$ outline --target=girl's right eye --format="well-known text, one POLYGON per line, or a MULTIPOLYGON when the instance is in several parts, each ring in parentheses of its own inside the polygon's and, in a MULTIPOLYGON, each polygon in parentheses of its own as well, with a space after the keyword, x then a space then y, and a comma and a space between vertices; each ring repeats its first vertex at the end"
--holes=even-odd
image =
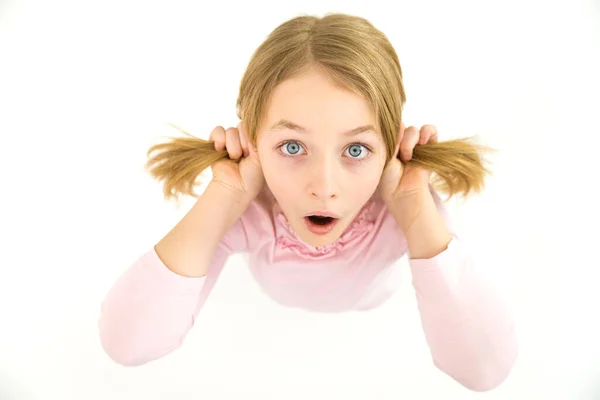
POLYGON ((294 141, 290 141, 283 143, 280 147, 285 155, 291 156, 295 156, 299 154, 301 152, 302 148, 302 147, 298 142, 294 141))

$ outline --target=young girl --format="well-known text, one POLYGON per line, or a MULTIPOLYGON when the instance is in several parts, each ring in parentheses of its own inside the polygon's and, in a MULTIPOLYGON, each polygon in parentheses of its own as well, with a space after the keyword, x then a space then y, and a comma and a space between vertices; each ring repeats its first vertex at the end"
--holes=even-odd
POLYGON ((192 195, 197 175, 210 166, 214 176, 193 207, 178 224, 131 266, 112 288, 103 303, 99 324, 102 345, 110 357, 122 365, 140 365, 164 356, 178 348, 191 328, 231 254, 245 253, 254 278, 271 298, 283 305, 321 312, 374 309, 390 298, 394 289, 388 281, 398 259, 408 253, 421 319, 434 364, 465 387, 480 391, 496 387, 506 378, 516 359, 517 347, 513 323, 503 306, 478 277, 462 242, 454 232, 430 177, 433 172, 449 195, 480 191, 486 171, 479 153, 484 150, 465 139, 438 143, 435 127, 427 125, 420 130, 404 127, 401 118, 405 98, 400 63, 386 36, 362 18, 333 13, 322 18, 303 16, 289 20, 275 29, 253 55, 241 83, 237 104, 240 123, 237 128, 215 128, 207 141, 187 135, 150 148, 148 166, 154 178, 163 181, 165 196, 192 195))

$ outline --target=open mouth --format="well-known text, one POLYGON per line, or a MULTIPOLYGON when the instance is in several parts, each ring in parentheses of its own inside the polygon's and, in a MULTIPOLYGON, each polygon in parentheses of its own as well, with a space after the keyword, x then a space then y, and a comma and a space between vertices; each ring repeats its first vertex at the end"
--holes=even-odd
POLYGON ((304 218, 306 225, 308 230, 314 234, 321 235, 327 234, 332 231, 336 224, 339 220, 338 218, 323 216, 315 215, 311 215, 304 218))
POLYGON ((322 226, 330 224, 335 218, 330 217, 326 217, 313 215, 314 216, 308 216, 307 218, 314 224, 322 226))

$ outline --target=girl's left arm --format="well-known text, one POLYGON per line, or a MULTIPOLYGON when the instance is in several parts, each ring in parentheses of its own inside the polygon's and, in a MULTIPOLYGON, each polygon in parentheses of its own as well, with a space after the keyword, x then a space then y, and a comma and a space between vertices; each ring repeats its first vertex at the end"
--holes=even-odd
MULTIPOLYGON (((494 293, 494 288, 481 277, 465 246, 451 230, 450 222, 443 204, 436 192, 429 185, 429 189, 419 200, 417 217, 405 234, 408 246, 410 265, 422 324, 434 363, 439 369, 470 390, 483 391, 495 388, 507 378, 517 358, 518 346, 512 318, 499 296, 494 293)), ((407 204, 402 204, 402 211, 393 205, 387 205, 395 219, 400 212, 406 212, 407 204)))

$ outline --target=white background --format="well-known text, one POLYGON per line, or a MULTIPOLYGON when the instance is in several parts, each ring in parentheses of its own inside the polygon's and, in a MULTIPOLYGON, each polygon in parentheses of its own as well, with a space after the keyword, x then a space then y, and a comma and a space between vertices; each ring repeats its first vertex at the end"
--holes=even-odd
POLYGON ((36 399, 212 399, 600 399, 600 338, 598 235, 597 201, 590 191, 598 187, 598 92, 600 6, 590 1, 397 1, 393 2, 303 1, 294 6, 253 0, 249 2, 22 1, 0 1, 0 238, 0 399, 36 399), (402 64, 408 98, 404 118, 409 125, 436 124, 442 139, 475 134, 499 151, 492 157, 494 172, 485 193, 468 201, 448 203, 456 224, 504 290, 517 319, 521 346, 520 359, 505 384, 488 393, 471 393, 433 368, 421 330, 406 260, 402 288, 386 305, 370 313, 322 315, 281 308, 263 295, 238 257, 231 259, 182 349, 140 368, 125 368, 113 363, 101 350, 97 330, 100 302, 117 277, 181 218, 190 204, 164 203, 160 187, 143 169, 146 149, 164 135, 175 134, 165 126, 171 122, 205 138, 215 125, 235 126, 235 100, 240 79, 251 53, 277 24, 301 13, 320 15, 335 10, 364 16, 385 32, 395 46, 402 64))

